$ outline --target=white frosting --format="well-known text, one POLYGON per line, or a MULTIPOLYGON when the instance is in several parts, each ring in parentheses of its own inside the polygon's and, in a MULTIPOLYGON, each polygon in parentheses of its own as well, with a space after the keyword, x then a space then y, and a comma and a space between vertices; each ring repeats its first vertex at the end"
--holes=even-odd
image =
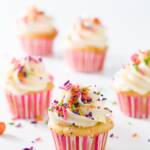
POLYGON ((42 33, 42 34, 46 33, 50 33, 55 31, 54 25, 53 23, 53 19, 37 9, 38 8, 32 7, 31 6, 30 10, 28 10, 26 15, 25 15, 20 19, 18 20, 17 25, 17 30, 19 35, 26 34, 38 34, 42 33))
POLYGON ((31 92, 44 90, 48 87, 48 83, 51 83, 49 74, 46 71, 42 62, 40 62, 34 58, 37 62, 31 61, 30 62, 28 58, 23 58, 19 60, 18 61, 17 59, 15 63, 11 63, 9 67, 7 75, 5 84, 5 88, 6 90, 18 95, 20 94, 24 94, 28 92, 31 92), (18 65, 23 66, 24 69, 23 69, 26 74, 26 77, 19 77, 21 76, 20 71, 20 67, 15 67, 18 65))
POLYGON ((131 61, 130 64, 123 68, 118 72, 116 74, 114 80, 114 85, 115 89, 119 92, 133 91, 137 93, 142 94, 142 95, 147 93, 150 92, 150 66, 146 64, 141 56, 141 55, 139 52, 140 58, 139 56, 141 63, 138 65, 139 71, 135 70, 131 61))
POLYGON ((43 33, 49 33, 54 31, 54 27, 52 19, 51 19, 46 16, 42 16, 40 20, 34 22, 26 23, 22 20, 19 20, 18 23, 17 27, 18 33, 19 34, 34 34, 38 33, 36 34, 43 33))
MULTIPOLYGON (((92 113, 92 117, 93 119, 90 118, 85 116, 86 115, 80 115, 73 112, 68 108, 66 110, 67 115, 67 119, 65 119, 62 117, 58 116, 57 112, 53 111, 49 111, 49 125, 56 123, 57 124, 62 123, 67 125, 71 125, 74 124, 77 126, 82 127, 86 127, 93 126, 100 122, 103 123, 107 122, 106 121, 106 119, 110 113, 109 111, 104 109, 104 105, 102 101, 98 101, 98 100, 100 97, 100 95, 97 95, 92 92, 94 91, 98 92, 97 91, 94 87, 90 86, 89 87, 89 97, 93 98, 92 99, 92 102, 86 104, 82 102, 81 97, 82 96, 78 97, 78 102, 80 106, 80 108, 83 114, 89 114, 90 112, 92 113), (93 106, 95 107, 92 107, 93 106)), ((68 100, 70 100, 71 96, 71 91, 65 91, 61 89, 60 89, 61 91, 56 94, 60 93, 62 94, 58 96, 58 99, 61 100, 63 96, 63 102, 68 104, 68 100)))
POLYGON ((95 24, 92 22, 85 19, 86 20, 82 20, 82 19, 75 23, 72 29, 68 35, 67 34, 66 43, 66 47, 75 47, 82 48, 90 46, 90 47, 101 48, 106 48, 107 46, 107 40, 104 26, 100 24, 95 24), (93 30, 84 29, 82 25, 83 23, 88 26, 90 26, 93 30))

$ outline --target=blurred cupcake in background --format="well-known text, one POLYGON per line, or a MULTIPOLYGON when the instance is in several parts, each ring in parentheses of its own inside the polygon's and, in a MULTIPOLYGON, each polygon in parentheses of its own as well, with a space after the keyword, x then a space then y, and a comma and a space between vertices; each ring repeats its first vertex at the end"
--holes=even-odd
POLYGON ((57 33, 57 31, 54 26, 52 17, 48 16, 42 11, 39 10, 35 7, 33 6, 28 9, 26 14, 22 18, 18 19, 17 23, 18 37, 19 37, 22 49, 24 49, 28 54, 32 55, 36 55, 43 56, 52 55, 53 42, 56 37, 57 33))
POLYGON ((6 95, 11 113, 13 114, 14 118, 19 119, 19 118, 26 119, 35 118, 41 117, 42 118, 47 115, 50 97, 51 95, 51 91, 53 87, 53 79, 52 77, 45 69, 42 59, 41 58, 29 57, 31 56, 20 59, 16 59, 16 58, 12 59, 7 75, 5 85, 5 89, 6 95))
POLYGON ((87 72, 93 72, 102 71, 104 64, 105 57, 107 50, 107 40, 105 31, 105 27, 104 27, 99 19, 100 18, 93 17, 89 18, 79 18, 73 26, 72 30, 71 31, 67 36, 66 41, 66 45, 65 58, 72 68, 76 70, 76 71, 87 72))
POLYGON ((77 84, 73 84, 68 81, 62 86, 61 86, 57 92, 55 99, 51 102, 49 110, 49 124, 48 124, 50 131, 51 129, 52 134, 55 144, 57 150, 63 149, 64 150, 76 150, 80 149, 81 150, 104 150, 106 144, 108 132, 113 128, 113 123, 110 117, 111 115, 111 111, 106 107, 104 105, 103 99, 104 99, 103 95, 97 90, 95 86, 82 86, 77 84))
POLYGON ((125 66, 119 71, 116 74, 114 80, 114 87, 117 93, 120 106, 122 112, 128 116, 136 118, 149 118, 150 116, 150 50, 145 50, 143 51, 139 50, 139 51, 131 56, 131 59, 129 64, 125 66))

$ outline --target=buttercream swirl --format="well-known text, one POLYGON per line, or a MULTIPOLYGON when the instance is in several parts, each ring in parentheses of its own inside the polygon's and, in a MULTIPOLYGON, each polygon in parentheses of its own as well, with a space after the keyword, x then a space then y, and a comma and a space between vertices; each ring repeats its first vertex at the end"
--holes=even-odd
POLYGON ((118 72, 116 74, 114 80, 114 86, 117 91, 124 92, 132 91, 142 95, 147 94, 149 91, 150 93, 150 50, 147 50, 143 51, 139 50, 138 52, 132 55, 130 63, 124 67, 118 72))
POLYGON ((81 127, 95 126, 98 123, 105 123, 107 118, 111 113, 109 109, 105 107, 102 101, 105 100, 105 99, 101 93, 93 86, 82 86, 82 87, 77 84, 73 85, 68 81, 64 84, 64 86, 59 88, 61 95, 57 91, 57 95, 59 94, 58 99, 54 99, 51 103, 49 111, 49 115, 50 121, 49 119, 49 124, 54 123, 58 124, 73 125, 81 127))
POLYGON ((52 17, 48 16, 42 11, 38 10, 36 7, 31 7, 28 11, 25 16, 24 16, 20 19, 18 20, 17 25, 17 30, 19 35, 26 34, 41 34, 39 33, 44 34, 45 32, 45 34, 53 32, 56 32, 56 28, 55 30, 54 25, 52 17))
POLYGON ((5 85, 5 89, 16 94, 25 94, 25 93, 38 91, 45 90, 48 88, 52 88, 52 77, 48 74, 50 73, 46 72, 44 65, 41 58, 37 58, 29 56, 21 59, 15 59, 17 58, 12 59, 12 60, 7 73, 5 85))
POLYGON ((74 25, 72 29, 68 34, 66 40, 66 47, 72 47, 83 48, 87 47, 102 48, 106 48, 107 46, 107 40, 104 26, 103 26, 98 18, 80 18, 74 25))

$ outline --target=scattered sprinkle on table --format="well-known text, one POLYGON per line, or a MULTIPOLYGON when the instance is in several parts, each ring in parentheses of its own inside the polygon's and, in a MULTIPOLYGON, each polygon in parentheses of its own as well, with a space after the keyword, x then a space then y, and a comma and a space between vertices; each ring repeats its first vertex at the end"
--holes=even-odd
POLYGON ((112 105, 117 105, 117 103, 118 102, 114 101, 113 100, 112 105))
POLYGON ((111 135, 110 133, 110 138, 113 138, 114 136, 113 132, 111 135))
POLYGON ((35 120, 31 121, 31 124, 37 124, 37 122, 38 121, 35 120))
POLYGON ((16 123, 12 122, 7 123, 10 125, 14 125, 16 123))
POLYGON ((128 122, 128 125, 132 125, 132 123, 130 122, 128 122))
POLYGON ((23 150, 34 150, 33 147, 33 146, 29 148, 23 148, 23 150))
POLYGON ((133 133, 132 136, 132 138, 136 139, 139 138, 139 134, 137 133, 133 133))

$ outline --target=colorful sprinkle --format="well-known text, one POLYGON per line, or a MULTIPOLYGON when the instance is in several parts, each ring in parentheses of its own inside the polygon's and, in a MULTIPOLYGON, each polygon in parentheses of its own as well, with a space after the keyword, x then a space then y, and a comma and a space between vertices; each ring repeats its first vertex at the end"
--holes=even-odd
POLYGON ((110 138, 113 138, 114 136, 113 132, 111 135, 110 133, 110 138))
POLYGON ((132 136, 132 138, 136 139, 139 138, 139 134, 137 133, 133 133, 132 136))
POLYGON ((29 148, 23 148, 23 150, 33 150, 33 146, 29 148))
POLYGON ((0 122, 0 135, 2 135, 6 129, 6 124, 4 122, 0 122))

